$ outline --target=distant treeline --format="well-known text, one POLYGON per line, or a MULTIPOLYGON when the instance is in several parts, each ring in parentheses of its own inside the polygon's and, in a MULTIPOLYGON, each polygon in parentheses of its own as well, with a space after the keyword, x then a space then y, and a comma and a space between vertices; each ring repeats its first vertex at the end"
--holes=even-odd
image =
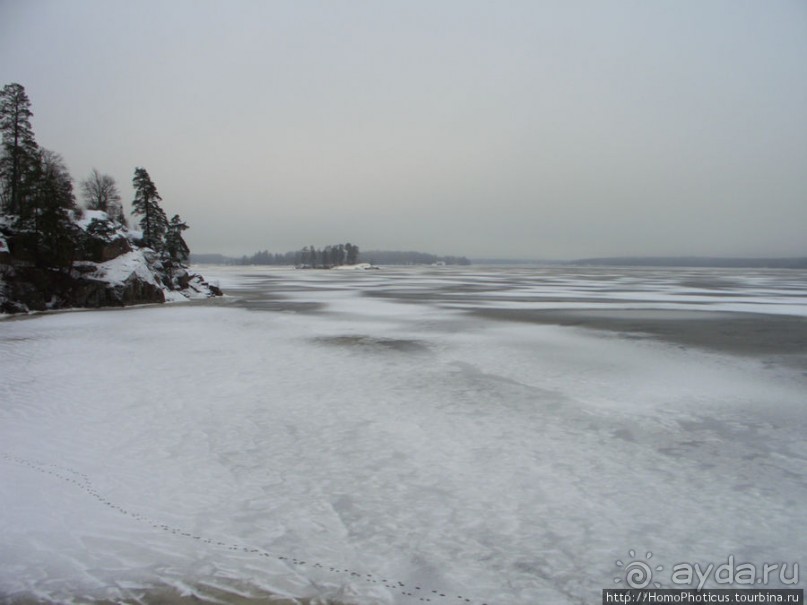
POLYGON ((470 265, 471 263, 469 259, 465 257, 451 256, 439 256, 431 254, 413 251, 385 251, 375 250, 362 253, 361 257, 363 261, 375 264, 394 265, 412 265, 435 264, 437 263, 449 265, 470 265))
POLYGON ((359 257, 359 247, 350 243, 342 244, 328 245, 318 249, 314 246, 306 246, 299 250, 282 253, 271 253, 266 250, 257 252, 251 256, 243 256, 239 259, 232 260, 230 264, 249 265, 275 265, 286 266, 290 265, 302 267, 321 268, 328 268, 345 265, 356 265, 359 257))
MULTIPOLYGON (((673 267, 807 269, 807 257, 767 258, 668 257, 620 257, 592 258, 573 260, 549 260, 476 258, 472 261, 465 257, 449 256, 440 256, 418 252, 384 251, 370 251, 358 253, 358 262, 389 265, 445 264, 450 265, 489 264, 500 265, 583 266, 673 267)), ((304 250, 279 254, 273 254, 266 251, 239 258, 228 257, 220 254, 192 254, 190 262, 198 264, 261 264, 288 266, 295 266, 303 264, 304 250)))
POLYGON ((360 252, 358 246, 348 243, 325 246, 319 249, 312 246, 307 246, 299 250, 282 253, 272 253, 266 250, 258 252, 250 256, 245 255, 239 258, 228 257, 218 254, 194 254, 190 260, 194 263, 249 265, 269 265, 326 268, 344 265, 352 265, 361 262, 389 265, 421 265, 426 264, 469 265, 471 261, 467 257, 449 256, 442 256, 412 251, 378 251, 360 252))
POLYGON ((746 268, 775 268, 798 269, 807 268, 807 258, 727 258, 705 257, 611 257, 609 258, 593 258, 571 261, 565 264, 593 266, 685 267, 746 268))

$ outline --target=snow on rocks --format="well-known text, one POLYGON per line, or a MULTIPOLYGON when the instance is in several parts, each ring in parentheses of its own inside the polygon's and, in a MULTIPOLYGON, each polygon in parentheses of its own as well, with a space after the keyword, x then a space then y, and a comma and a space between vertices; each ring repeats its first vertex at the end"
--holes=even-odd
POLYGON ((347 265, 341 265, 333 267, 333 269, 340 270, 376 270, 380 267, 367 263, 357 263, 359 264, 347 265))
POLYGON ((5 235, 0 232, 0 313, 15 313, 77 307, 98 307, 183 301, 220 295, 220 290, 206 282, 203 277, 192 273, 185 267, 162 257, 152 249, 143 246, 142 235, 111 219, 102 211, 88 210, 72 218, 77 230, 76 257, 70 266, 60 270, 38 267, 26 256, 23 248, 17 253, 12 253, 13 245, 9 246, 9 241, 18 236, 6 222, 2 223, 5 235))

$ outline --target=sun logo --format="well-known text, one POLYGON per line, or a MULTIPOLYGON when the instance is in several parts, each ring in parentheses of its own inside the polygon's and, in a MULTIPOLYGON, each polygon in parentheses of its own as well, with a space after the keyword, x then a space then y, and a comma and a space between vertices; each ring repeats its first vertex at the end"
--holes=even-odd
POLYGON ((636 589, 641 589, 646 588, 652 584, 655 588, 661 588, 662 584, 658 582, 653 582, 653 573, 663 571, 663 565, 658 565, 652 567, 650 561, 653 557, 653 553, 649 551, 646 552, 644 560, 636 560, 636 550, 631 549, 627 553, 632 560, 626 564, 621 560, 616 560, 615 565, 624 571, 624 577, 614 577, 614 583, 619 584, 624 581, 629 588, 636 589))

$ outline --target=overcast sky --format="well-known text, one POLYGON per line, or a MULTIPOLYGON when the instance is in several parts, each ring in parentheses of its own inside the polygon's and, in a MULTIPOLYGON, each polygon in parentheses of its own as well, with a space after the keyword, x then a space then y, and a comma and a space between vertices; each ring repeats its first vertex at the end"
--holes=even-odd
POLYGON ((228 1, 0 0, 0 86, 15 81, 27 88, 38 143, 63 155, 76 181, 95 168, 116 177, 128 208, 134 167, 145 166, 157 186, 169 217, 178 212, 191 226, 186 236, 193 251, 239 255, 350 241, 366 249, 407 249, 482 257, 567 258, 614 255, 807 255, 807 3, 803 0, 557 0, 298 0, 228 1))

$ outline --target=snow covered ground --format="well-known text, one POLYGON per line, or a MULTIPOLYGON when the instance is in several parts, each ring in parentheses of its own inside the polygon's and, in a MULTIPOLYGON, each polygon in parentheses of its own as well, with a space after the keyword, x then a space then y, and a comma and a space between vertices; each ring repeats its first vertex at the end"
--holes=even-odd
POLYGON ((522 321, 495 321, 468 310, 511 309, 586 309, 594 313, 663 311, 674 314, 741 312, 758 319, 807 316, 807 281, 803 272, 690 270, 410 268, 367 272, 205 267, 201 272, 231 295, 218 301, 109 311, 69 312, 0 322, 0 599, 27 596, 57 603, 105 599, 138 602, 148 591, 167 586, 186 594, 204 594, 211 586, 239 594, 271 593, 369 604, 459 603, 517 605, 599 602, 601 588, 625 585, 625 564, 652 553, 654 580, 671 587, 670 569, 678 563, 788 563, 787 578, 807 550, 807 387, 805 368, 762 355, 740 355, 622 334, 522 321))

